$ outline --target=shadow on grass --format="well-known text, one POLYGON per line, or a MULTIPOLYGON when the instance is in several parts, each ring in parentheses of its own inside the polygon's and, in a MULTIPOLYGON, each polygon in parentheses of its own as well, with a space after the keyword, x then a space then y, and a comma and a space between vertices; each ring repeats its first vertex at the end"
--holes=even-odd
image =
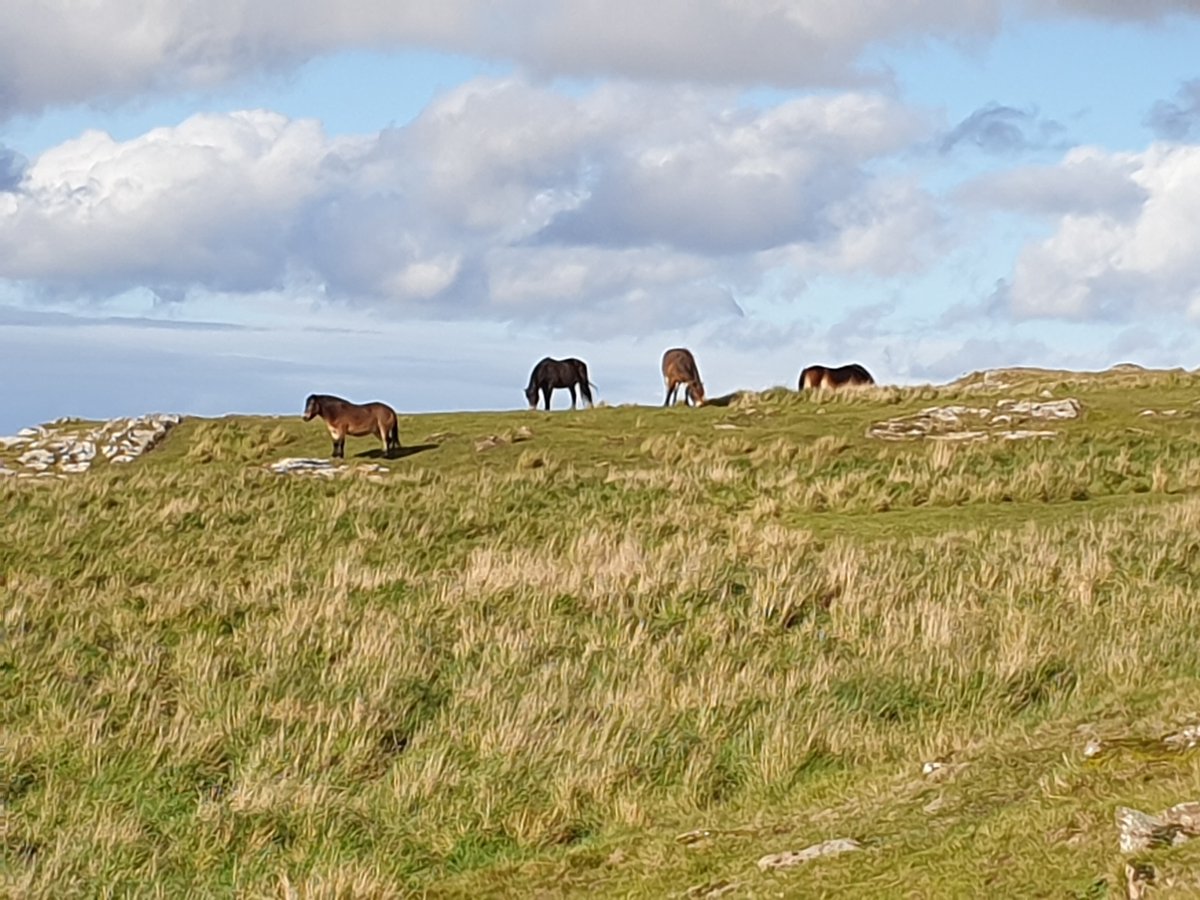
POLYGON ((705 405, 722 408, 728 407, 741 397, 745 396, 747 392, 738 390, 722 396, 711 398, 706 401, 705 405))
POLYGON ((405 446, 401 446, 398 451, 389 454, 381 448, 376 448, 358 453, 354 458, 365 459, 400 459, 430 450, 436 449, 441 445, 434 443, 427 443, 405 446))

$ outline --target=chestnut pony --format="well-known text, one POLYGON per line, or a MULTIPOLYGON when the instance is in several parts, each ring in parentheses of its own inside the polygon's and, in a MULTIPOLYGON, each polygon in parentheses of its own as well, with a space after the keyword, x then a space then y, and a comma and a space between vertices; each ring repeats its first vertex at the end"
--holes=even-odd
POLYGON ((664 406, 670 406, 675 402, 677 390, 681 384, 685 387, 685 402, 691 405, 703 405, 705 401, 705 393, 694 356, 687 348, 674 348, 665 352, 662 361, 661 368, 667 392, 664 406))
POLYGON ((837 367, 829 367, 818 365, 808 366, 800 373, 799 390, 824 388, 829 389, 850 386, 862 386, 875 384, 874 379, 864 367, 856 363, 837 367))
POLYGON ((385 444, 385 453, 389 456, 400 449, 397 415, 391 407, 381 402, 375 402, 359 405, 335 396, 319 394, 312 394, 307 397, 303 418, 306 422, 318 416, 324 421, 333 439, 333 458, 344 458, 345 436, 358 436, 378 435, 385 444))

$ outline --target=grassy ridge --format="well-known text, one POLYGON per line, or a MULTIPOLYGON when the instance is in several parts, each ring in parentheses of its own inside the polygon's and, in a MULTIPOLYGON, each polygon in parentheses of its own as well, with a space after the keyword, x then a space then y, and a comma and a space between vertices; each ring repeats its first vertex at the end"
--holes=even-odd
MULTIPOLYGON (((1182 373, 1081 376, 1029 372, 1006 396, 1075 395, 1087 412, 1051 443, 883 444, 863 436, 869 423, 936 403, 989 401, 969 389, 883 389, 820 399, 773 391, 704 410, 619 408, 573 413, 453 414, 403 417, 400 435, 409 452, 381 483, 354 476, 325 481, 271 475, 263 462, 329 451, 322 428, 293 419, 185 420, 159 449, 131 467, 49 485, 0 482, 2 768, 0 788, 4 891, 13 895, 184 894, 260 896, 515 895, 538 893, 680 894, 690 887, 736 885, 740 895, 1084 895, 1118 883, 1112 808, 1118 802, 1155 810, 1197 793, 1200 769, 1193 754, 1160 751, 1150 738, 1200 710, 1197 587, 1200 582, 1200 420, 1193 417, 1200 381, 1182 373), (757 856, 844 835, 864 841, 867 851, 770 877, 753 868, 757 856), (1079 732, 1145 737, 1147 749, 1082 760, 1079 732), (920 762, 939 755, 969 764, 942 782, 920 778, 920 762), (534 439, 476 453, 475 440, 524 427, 534 439), (674 838, 700 826, 717 833, 694 845, 674 838), (1140 417, 1144 408, 1180 410, 1184 415, 1140 417)), ((1191 872, 1193 849, 1166 850, 1163 865, 1191 872)), ((347 452, 373 454, 373 442, 352 440, 347 452)))

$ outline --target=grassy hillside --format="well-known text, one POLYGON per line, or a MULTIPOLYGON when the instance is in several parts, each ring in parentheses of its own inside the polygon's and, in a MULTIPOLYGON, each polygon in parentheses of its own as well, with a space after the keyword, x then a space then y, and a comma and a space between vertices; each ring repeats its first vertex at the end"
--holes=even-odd
MULTIPOLYGON (((267 462, 329 452, 324 428, 292 418, 187 419, 145 458, 61 481, 0 479, 0 892, 7 896, 623 896, 1123 896, 1124 874, 1112 819, 1117 804, 1153 811, 1200 796, 1200 752, 1162 743, 1161 736, 1200 719, 1200 376, 1126 371, 1088 375, 1027 370, 1005 373, 998 392, 975 384, 812 397, 778 390, 709 407, 402 416, 403 458, 380 460, 377 441, 350 438, 347 462, 382 463, 387 474, 349 472, 332 479, 272 474, 267 462), (1037 425, 1059 433, 1048 441, 884 442, 865 437, 868 425, 930 406, 1048 397, 1080 400, 1081 418, 1037 425), (846 836, 863 850, 763 874, 758 858, 846 836)), ((1187 844, 1136 857, 1157 866, 1160 882, 1200 885, 1200 847, 1187 844)))

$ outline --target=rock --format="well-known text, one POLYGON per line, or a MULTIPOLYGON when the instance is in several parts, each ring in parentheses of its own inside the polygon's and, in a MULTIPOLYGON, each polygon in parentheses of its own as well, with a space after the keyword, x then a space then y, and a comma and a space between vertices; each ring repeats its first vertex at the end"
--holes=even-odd
POLYGON ((1071 398, 1066 398, 1062 400, 1040 403, 1032 401, 999 400, 996 405, 997 409, 1011 414, 1022 415, 1037 419, 1067 420, 1076 418, 1080 415, 1082 408, 1078 400, 1071 398))
POLYGON ((474 447, 476 452, 483 452, 501 446, 504 442, 499 436, 491 435, 476 441, 474 447))
POLYGON ((999 432, 997 436, 1004 440, 1048 439, 1057 437, 1058 432, 1049 431, 1015 430, 1016 431, 1009 431, 999 432))
POLYGON ((1115 815, 1120 851, 1127 854, 1140 852, 1154 846, 1169 846, 1185 842, 1187 838, 1179 824, 1167 821, 1164 817, 1153 816, 1138 810, 1126 807, 1117 807, 1115 815))
POLYGON ((526 426, 522 426, 514 433, 513 440, 514 442, 518 442, 530 440, 534 437, 532 430, 526 426))
POLYGON ((1200 745, 1200 725, 1189 725, 1178 732, 1167 735, 1163 739, 1164 744, 1175 749, 1190 749, 1200 745))
POLYGON ((994 436, 1006 440, 1055 437, 1057 432, 1041 430, 1027 430, 1014 427, 1031 420, 1064 420, 1077 417, 1083 408, 1073 397, 1062 400, 1042 402, 1023 400, 999 400, 994 408, 954 405, 924 408, 917 413, 870 425, 866 436, 886 440, 928 439, 961 442, 987 439, 994 436), (998 430, 998 426, 1008 426, 1003 430, 998 430))
POLYGON ((821 857, 839 855, 844 853, 857 851, 862 849, 861 844, 854 839, 840 838, 814 845, 799 851, 788 852, 764 856, 757 861, 758 868, 763 871, 792 867, 821 857))
POLYGON ((1092 758, 1100 754, 1104 749, 1102 742, 1098 739, 1093 738, 1087 742, 1082 752, 1085 758, 1092 758))

